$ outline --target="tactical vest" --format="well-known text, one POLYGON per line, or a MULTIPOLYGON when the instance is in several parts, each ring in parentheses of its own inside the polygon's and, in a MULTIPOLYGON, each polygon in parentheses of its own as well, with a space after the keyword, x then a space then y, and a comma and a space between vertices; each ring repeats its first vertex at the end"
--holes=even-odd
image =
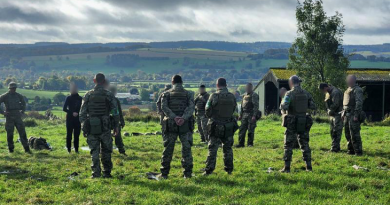
POLYGON ((199 94, 195 107, 197 111, 205 111, 205 108, 207 101, 205 98, 205 97, 207 94, 207 93, 203 95, 201 95, 199 94))
POLYGON ((247 94, 243 97, 242 108, 244 112, 252 112, 254 105, 253 107, 252 95, 248 94, 247 94))
POLYGON ((171 111, 176 115, 178 116, 182 116, 183 115, 185 110, 188 106, 188 95, 186 91, 184 90, 172 90, 169 94, 168 106, 171 111))
POLYGON ((223 120, 224 119, 228 119, 232 118, 234 112, 233 107, 234 109, 235 103, 234 96, 230 93, 225 93, 223 94, 217 93, 214 94, 217 95, 217 100, 218 100, 217 104, 213 107, 212 114, 212 118, 217 119, 223 120))
POLYGON ((88 105, 89 115, 92 117, 97 117, 108 116, 109 114, 108 104, 106 96, 106 93, 103 91, 92 91, 90 96, 88 105))
POLYGON ((6 105, 6 110, 8 111, 17 110, 21 110, 22 108, 19 96, 15 94, 11 95, 8 95, 7 98, 8 98, 7 101, 8 101, 6 105))
POLYGON ((296 115, 294 116, 299 116, 306 115, 308 108, 308 98, 306 94, 303 90, 300 90, 293 93, 294 94, 289 111, 289 114, 296 115))
POLYGON ((351 108, 355 107, 356 103, 355 95, 353 93, 355 89, 356 88, 349 88, 345 91, 343 101, 343 106, 346 108, 351 108))

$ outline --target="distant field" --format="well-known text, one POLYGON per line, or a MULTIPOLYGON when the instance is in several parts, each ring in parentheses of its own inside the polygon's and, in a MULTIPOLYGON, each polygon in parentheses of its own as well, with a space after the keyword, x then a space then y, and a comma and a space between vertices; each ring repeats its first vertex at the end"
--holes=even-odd
MULTIPOLYGON (((127 73, 134 73, 140 70, 149 73, 157 73, 166 70, 176 69, 184 71, 191 68, 182 65, 185 57, 190 58, 190 62, 199 66, 206 65, 210 65, 232 67, 239 70, 251 63, 254 68, 262 70, 272 67, 286 67, 288 60, 270 59, 262 59, 260 67, 255 68, 256 62, 246 57, 251 53, 241 52, 213 51, 215 50, 198 48, 194 49, 159 49, 151 48, 149 49, 142 49, 133 51, 115 52, 90 53, 66 55, 63 55, 61 61, 57 60, 56 56, 40 56, 26 57, 23 59, 34 61, 37 66, 48 65, 54 70, 61 71, 65 70, 74 71, 96 73, 94 72, 114 73, 118 73, 122 70, 127 73), (169 60, 140 60, 135 67, 119 67, 105 64, 107 55, 112 55, 115 54, 136 54, 142 57, 169 57, 169 60), (91 57, 91 59, 87 59, 87 55, 91 57), (67 56, 70 60, 65 60, 67 56)), ((351 67, 358 68, 390 68, 390 62, 351 61, 351 67)), ((369 52, 357 52, 366 55, 374 54, 369 52)), ((390 55, 390 53, 381 53, 384 55, 390 55)))
POLYGON ((355 52, 353 53, 360 54, 367 57, 367 56, 371 55, 382 56, 388 57, 390 56, 390 52, 379 52, 365 51, 361 51, 359 52, 355 52))
MULTIPOLYGON (((61 91, 47 91, 35 90, 17 89, 17 92, 25 96, 30 100, 31 98, 31 100, 35 98, 35 96, 43 97, 53 99, 54 95, 60 92, 61 91)), ((4 88, 2 89, 0 89, 0 94, 2 94, 8 91, 8 89, 4 88)), ((80 95, 84 95, 86 91, 80 91, 79 93, 80 95)), ((63 93, 66 95, 68 95, 68 92, 65 91, 61 93, 63 93)))

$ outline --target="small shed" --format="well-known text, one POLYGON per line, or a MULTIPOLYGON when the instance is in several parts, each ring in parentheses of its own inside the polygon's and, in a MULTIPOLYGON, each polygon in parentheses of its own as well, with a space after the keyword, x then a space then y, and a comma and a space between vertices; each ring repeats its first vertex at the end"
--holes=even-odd
MULTIPOLYGON (((382 120, 385 115, 390 113, 390 69, 357 68, 352 68, 347 71, 347 74, 352 74, 356 75, 358 84, 365 89, 365 96, 366 98, 363 105, 363 109, 373 121, 377 121, 382 120)), ((266 114, 276 112, 278 109, 280 104, 279 89, 284 87, 289 91, 288 78, 296 73, 292 70, 288 70, 285 68, 270 68, 269 70, 255 87, 255 91, 259 96, 260 100, 259 105, 259 110, 266 114)))

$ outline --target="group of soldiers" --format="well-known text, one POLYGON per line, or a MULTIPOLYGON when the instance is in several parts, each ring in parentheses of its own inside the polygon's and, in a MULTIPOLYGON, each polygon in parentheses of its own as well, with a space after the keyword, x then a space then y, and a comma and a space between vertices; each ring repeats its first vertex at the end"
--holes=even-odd
MULTIPOLYGON (((238 119, 242 121, 240 128, 234 115, 237 109, 236 96, 228 91, 226 79, 220 77, 216 83, 217 92, 211 94, 207 93, 204 85, 199 86, 199 93, 195 99, 191 92, 184 89, 181 75, 174 75, 171 82, 172 86, 166 86, 165 90, 159 96, 157 103, 158 112, 161 117, 163 144, 164 148, 161 161, 161 179, 167 179, 170 172, 175 143, 179 137, 182 147, 182 166, 184 170, 184 178, 191 178, 193 170, 193 159, 191 150, 193 143, 193 134, 196 120, 202 142, 208 143, 208 154, 203 175, 211 175, 215 169, 217 153, 220 146, 223 150, 224 170, 230 175, 233 171, 233 155, 234 133, 239 129, 239 144, 235 147, 244 147, 246 134, 248 132, 247 146, 253 146, 256 123, 261 117, 259 109, 259 97, 253 90, 253 84, 246 84, 246 92, 243 96, 238 119)), ((119 100, 115 97, 116 93, 116 88, 109 85, 103 74, 99 73, 94 76, 95 87, 84 96, 79 115, 83 133, 89 146, 92 159, 92 178, 102 177, 110 178, 113 166, 111 156, 113 149, 113 136, 120 153, 126 155, 120 131, 125 125, 119 100), (102 171, 100 160, 103 166, 102 171)), ((350 74, 346 79, 348 87, 343 96, 340 90, 333 86, 322 82, 318 88, 326 94, 325 100, 327 112, 330 117, 332 144, 331 152, 339 152, 342 130, 344 124, 349 154, 362 155, 362 143, 360 133, 360 125, 364 117, 362 109, 363 97, 363 91, 356 83, 356 77, 350 74)), ((285 165, 281 172, 290 172, 294 142, 297 141, 302 151, 307 171, 312 171, 311 154, 309 143, 309 134, 313 121, 309 110, 315 110, 316 106, 310 93, 301 88, 299 76, 290 76, 289 82, 290 90, 283 94, 280 108, 283 120, 282 125, 286 127, 284 143, 284 157, 285 165)), ((13 139, 14 127, 18 129, 20 140, 26 152, 31 153, 27 141, 26 133, 21 116, 25 110, 26 104, 22 95, 16 93, 16 83, 11 82, 9 86, 9 92, 0 96, 0 103, 4 103, 6 110, 1 112, 6 116, 6 125, 8 146, 11 153, 14 149, 13 139)))

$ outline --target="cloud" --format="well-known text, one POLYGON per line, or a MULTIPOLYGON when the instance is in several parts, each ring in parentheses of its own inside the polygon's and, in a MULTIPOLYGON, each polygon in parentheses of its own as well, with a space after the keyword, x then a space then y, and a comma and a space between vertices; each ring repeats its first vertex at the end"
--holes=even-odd
MULTIPOLYGON (((295 0, 163 0, 91 0, 87 1, 73 0, 17 0, 1 0, 0 5, 0 43, 31 43, 39 41, 94 42, 152 41, 211 40, 248 42, 261 41, 279 41, 292 42, 296 36, 296 28, 295 9, 297 5, 295 0)), ((342 12, 346 30, 344 41, 347 44, 374 44, 390 42, 390 14, 390 0, 365 1, 361 0, 325 0, 324 5, 328 15, 334 15, 336 11, 342 12)))

